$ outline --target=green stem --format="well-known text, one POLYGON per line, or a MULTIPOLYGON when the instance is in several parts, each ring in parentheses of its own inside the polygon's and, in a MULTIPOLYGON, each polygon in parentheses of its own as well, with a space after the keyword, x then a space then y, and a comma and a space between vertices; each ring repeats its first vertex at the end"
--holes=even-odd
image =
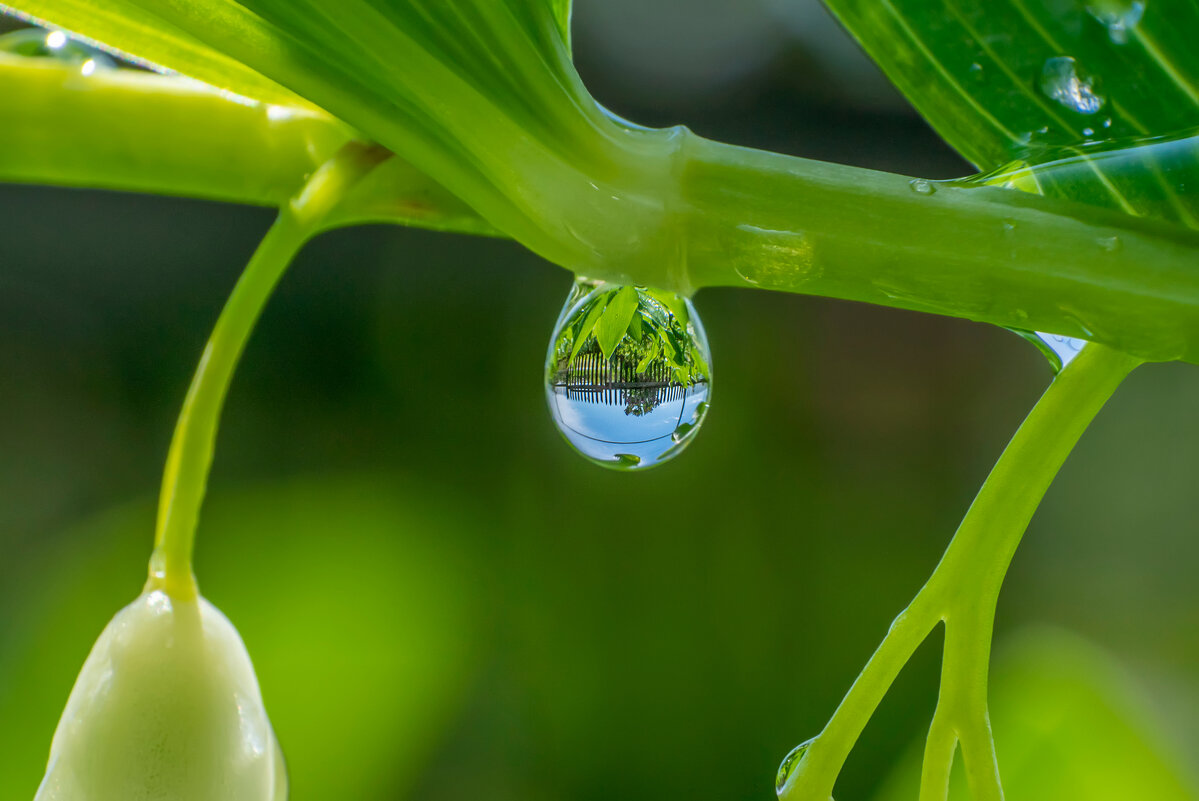
MULTIPOLYGON (((1199 362, 1199 272, 1193 269, 1199 234, 1188 229, 997 188, 940 184, 932 195, 913 192, 906 177, 733 147, 676 131, 628 131, 637 182, 610 185, 610 195, 591 188, 588 176, 574 171, 562 176, 563 192, 547 202, 555 216, 571 217, 559 226, 582 252, 525 241, 566 266, 597 278, 690 292, 703 286, 743 286, 830 296, 1088 338, 1154 360, 1181 358, 1199 362), (574 197, 571 187, 582 180, 591 196, 574 197)), ((278 206, 298 191, 306 176, 355 135, 347 126, 315 110, 234 103, 190 81, 124 70, 102 70, 84 78, 70 64, 0 55, 0 180, 131 190, 278 206)), ((497 233, 473 208, 405 160, 393 155, 337 207, 327 226, 383 221, 472 233, 497 233)), ((536 163, 519 177, 532 185, 557 180, 536 163)))
MULTIPOLYGON (((951 736, 960 739, 971 780, 980 801, 1001 799, 986 713, 987 675, 995 605, 1006 570, 1039 502, 1084 430, 1129 372, 1142 362, 1137 358, 1094 344, 1088 345, 1052 383, 1015 434, 976 497, 937 568, 906 610, 898 617, 824 729, 790 776, 779 796, 782 801, 828 801, 838 774, 861 732, 904 665, 939 621, 946 623, 946 649, 942 691, 929 742, 935 754, 926 759, 924 774, 941 783, 949 768, 939 761, 952 759, 951 736)), ((928 798, 936 798, 939 788, 930 788, 928 798)))
MULTIPOLYGON (((0 181, 59 185, 172 195, 277 207, 289 202, 312 173, 357 135, 345 124, 314 109, 231 101, 211 88, 185 78, 121 69, 100 69, 84 77, 77 66, 47 58, 22 57, 0 53, 0 181)), ((494 235, 495 231, 464 203, 400 157, 392 156, 351 192, 323 225, 330 226, 366 222, 388 222, 435 229, 494 235)))
POLYGON ((197 593, 191 566, 195 530, 211 463, 220 414, 237 363, 256 322, 280 277, 304 243, 320 228, 326 218, 351 187, 386 156, 386 152, 351 143, 320 168, 296 196, 280 209, 279 215, 251 259, 226 304, 209 339, 186 396, 169 451, 160 498, 154 552, 151 558, 149 587, 163 590, 178 598, 191 598, 197 593))

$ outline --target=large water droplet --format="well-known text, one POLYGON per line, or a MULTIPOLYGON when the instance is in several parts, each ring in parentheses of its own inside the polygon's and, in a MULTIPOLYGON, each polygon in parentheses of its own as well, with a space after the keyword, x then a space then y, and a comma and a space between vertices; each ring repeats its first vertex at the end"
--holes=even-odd
POLYGON ((704 329, 690 301, 674 293, 579 279, 571 290, 551 340, 546 363, 546 395, 552 418, 565 438, 584 456, 604 466, 624 470, 646 468, 674 457, 691 441, 707 413, 711 388, 710 352, 704 329))
POLYGON ((812 744, 816 742, 816 738, 812 738, 800 744, 794 748, 784 757, 777 771, 775 784, 776 794, 780 795, 794 769, 806 754, 812 744))
POLYGON ((1082 71, 1074 58, 1067 56, 1048 58, 1044 64, 1040 80, 1040 88, 1046 96, 1073 111, 1087 115, 1096 113, 1104 106, 1105 98, 1095 89, 1095 79, 1082 71))
POLYGON ((1128 42, 1130 33, 1140 22, 1145 10, 1144 3, 1137 0, 1130 2, 1126 0, 1102 0, 1087 5, 1087 11, 1106 28, 1111 41, 1116 44, 1124 44, 1128 42))

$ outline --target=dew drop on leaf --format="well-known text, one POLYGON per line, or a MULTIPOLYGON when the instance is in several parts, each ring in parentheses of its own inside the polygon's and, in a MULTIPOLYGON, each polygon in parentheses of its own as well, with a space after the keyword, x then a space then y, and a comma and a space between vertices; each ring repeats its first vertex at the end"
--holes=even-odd
POLYGON ((936 189, 933 183, 929 180, 917 178, 910 181, 908 186, 916 193, 922 195, 931 195, 935 193, 936 189))
POLYGON ((1130 32, 1139 24, 1144 13, 1144 3, 1137 0, 1130 2, 1126 0, 1101 0, 1086 6, 1088 12, 1101 24, 1106 28, 1109 37, 1113 43, 1122 45, 1129 41, 1130 32))
POLYGON ((710 351, 704 329, 690 301, 676 293, 579 279, 572 287, 549 344, 545 371, 545 390, 551 416, 566 440, 583 456, 606 467, 622 470, 645 469, 674 457, 693 439, 709 408, 711 385, 710 351))
POLYGON ((1107 101, 1095 88, 1095 79, 1082 71, 1074 58, 1067 56, 1060 56, 1046 59, 1040 79, 1040 88, 1047 97, 1078 113, 1087 115, 1097 113, 1107 101))
POLYGON ((47 58, 66 63, 79 65, 81 74, 87 76, 101 69, 116 68, 116 62, 106 53, 85 43, 70 37, 62 31, 36 28, 27 28, 0 35, 0 51, 26 57, 47 58))
POLYGON ((787 754, 781 762, 776 775, 775 787, 777 795, 781 795, 787 781, 796 767, 816 740, 816 738, 812 738, 798 745, 787 754))

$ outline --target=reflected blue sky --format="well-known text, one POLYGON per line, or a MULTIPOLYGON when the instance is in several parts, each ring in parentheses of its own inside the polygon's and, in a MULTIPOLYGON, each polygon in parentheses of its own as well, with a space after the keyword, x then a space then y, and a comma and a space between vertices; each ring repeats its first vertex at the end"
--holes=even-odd
POLYGON ((677 444, 673 435, 680 426, 699 422, 700 406, 709 396, 709 384, 702 383, 682 389, 682 398, 664 401, 651 411, 639 416, 627 413, 623 390, 614 392, 614 402, 568 395, 564 386, 547 386, 547 400, 556 425, 569 442, 583 455, 604 464, 621 464, 620 454, 628 454, 638 458, 638 467, 648 467, 675 456, 682 448, 671 449, 693 437, 697 427, 686 429, 677 444))

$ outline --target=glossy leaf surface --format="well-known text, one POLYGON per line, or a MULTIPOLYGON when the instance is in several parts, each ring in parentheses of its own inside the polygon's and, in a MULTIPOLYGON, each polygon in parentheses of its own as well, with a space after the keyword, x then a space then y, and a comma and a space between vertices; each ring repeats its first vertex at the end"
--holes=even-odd
POLYGON ((933 127, 968 159, 985 171, 1024 157, 1031 149, 1076 144, 1095 139, 1121 139, 1165 134, 1199 125, 1199 51, 1193 46, 1199 25, 1199 6, 1189 0, 1087 0, 825 0, 828 5, 933 127))
MULTIPOLYGON (((291 105, 308 105, 300 98, 236 60, 211 47, 191 33, 171 22, 166 4, 140 3, 129 0, 106 0, 102 4, 83 0, 20 0, 13 4, 0 3, 0 12, 7 12, 48 27, 60 27, 114 50, 129 59, 174 70, 219 88, 261 101, 291 105)), ((216 20, 232 26, 229 33, 253 35, 253 20, 225 11, 216 20)))

